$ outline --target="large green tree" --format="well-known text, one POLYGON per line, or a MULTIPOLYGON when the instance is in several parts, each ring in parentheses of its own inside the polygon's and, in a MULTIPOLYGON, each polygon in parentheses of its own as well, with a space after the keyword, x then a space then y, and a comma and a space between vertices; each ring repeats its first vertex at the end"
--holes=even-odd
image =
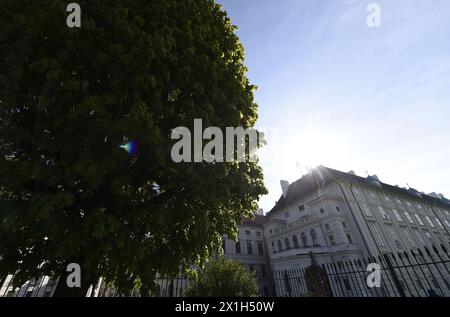
POLYGON ((81 28, 68 28, 66 22, 68 1, 56 0, 27 1, 23 0, 1 0, 0 12, 0 276, 17 271, 15 282, 19 284, 30 278, 43 275, 64 276, 66 265, 75 261, 82 267, 82 289, 67 289, 61 282, 56 295, 81 296, 89 285, 102 275, 124 293, 138 283, 144 296, 152 287, 155 273, 174 274, 193 263, 201 264, 220 247, 220 234, 235 236, 237 223, 257 208, 257 199, 267 191, 263 185, 262 171, 257 162, 207 163, 174 163, 170 155, 175 140, 171 140, 171 131, 178 126, 192 127, 194 118, 203 118, 203 126, 251 128, 257 119, 257 107, 253 99, 254 87, 245 76, 243 48, 226 13, 213 0, 79 0, 81 11, 81 28), (118 146, 130 140, 137 142, 138 150, 130 155, 118 146))
POLYGON ((258 296, 258 288, 255 273, 248 270, 239 263, 222 257, 218 257, 208 262, 203 269, 198 271, 193 284, 187 291, 185 295, 192 297, 243 297, 258 296))

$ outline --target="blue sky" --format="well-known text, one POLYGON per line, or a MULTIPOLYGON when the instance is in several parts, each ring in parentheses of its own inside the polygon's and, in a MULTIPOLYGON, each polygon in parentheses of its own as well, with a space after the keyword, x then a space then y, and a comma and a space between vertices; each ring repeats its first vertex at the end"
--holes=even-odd
POLYGON ((259 107, 258 127, 266 128, 269 143, 260 155, 269 194, 261 199, 260 206, 269 211, 281 194, 279 182, 282 178, 293 182, 310 168, 319 164, 345 171, 354 170, 358 175, 377 174, 381 181, 395 185, 410 186, 427 193, 432 191, 450 195, 450 0, 396 0, 376 1, 352 0, 219 0, 235 25, 246 52, 245 64, 249 68, 248 77, 259 89, 255 96, 259 107), (381 6, 381 28, 369 28, 366 23, 367 15, 366 6, 374 1, 381 6))

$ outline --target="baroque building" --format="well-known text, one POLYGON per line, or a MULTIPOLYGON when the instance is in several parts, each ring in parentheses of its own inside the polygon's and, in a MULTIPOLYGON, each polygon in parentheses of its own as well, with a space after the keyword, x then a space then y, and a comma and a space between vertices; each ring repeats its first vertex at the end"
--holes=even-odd
MULTIPOLYGON (((319 166, 292 184, 281 180, 282 195, 275 205, 265 216, 258 215, 250 227, 246 221, 239 229, 239 244, 251 245, 264 241, 266 261, 254 254, 246 255, 244 259, 236 254, 234 242, 225 239, 225 254, 240 261, 251 268, 257 267, 261 270, 291 270, 309 267, 314 261, 315 264, 338 263, 344 261, 353 261, 388 254, 397 254, 425 247, 450 250, 450 202, 443 195, 422 193, 412 188, 406 189, 381 182, 376 175, 365 177, 356 176, 352 171, 346 173, 326 167, 319 166), (264 235, 257 240, 256 234, 260 235, 264 235)), ((418 275, 417 284, 423 284, 422 280, 433 279, 431 284, 441 289, 444 295, 450 296, 450 279, 448 273, 438 281, 433 276, 418 275)))

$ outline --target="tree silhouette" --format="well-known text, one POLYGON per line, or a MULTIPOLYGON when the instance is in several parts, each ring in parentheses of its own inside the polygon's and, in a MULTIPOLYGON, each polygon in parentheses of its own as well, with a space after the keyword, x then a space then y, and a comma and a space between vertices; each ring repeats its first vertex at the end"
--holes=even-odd
POLYGON ((20 284, 31 278, 44 275, 61 276, 56 296, 84 296, 87 287, 103 276, 122 292, 132 289, 138 280, 143 296, 151 291, 156 272, 174 274, 192 264, 201 264, 220 248, 221 234, 236 235, 236 224, 257 208, 256 200, 267 191, 263 185, 262 171, 257 162, 207 163, 174 163, 169 155, 172 147, 171 132, 177 126, 192 127, 194 118, 202 118, 204 126, 251 128, 257 119, 257 107, 253 99, 254 87, 245 76, 243 48, 226 13, 212 0, 151 0, 105 1, 101 0, 77 1, 82 9, 80 29, 66 26, 66 1, 54 0, 33 1, 3 0, 0 14, 0 118, 0 276, 16 272, 15 284, 20 284), (81 264, 82 289, 64 288, 67 263, 81 264), (134 150, 125 152, 127 142, 134 150))

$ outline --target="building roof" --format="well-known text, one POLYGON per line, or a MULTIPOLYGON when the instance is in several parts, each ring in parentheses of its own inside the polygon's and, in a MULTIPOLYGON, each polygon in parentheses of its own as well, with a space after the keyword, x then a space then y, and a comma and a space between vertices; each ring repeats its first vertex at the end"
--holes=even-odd
POLYGON ((255 215, 255 217, 254 219, 244 218, 242 224, 242 225, 247 226, 261 226, 268 222, 268 218, 266 216, 260 215, 255 215))
POLYGON ((443 206, 450 207, 450 200, 443 198, 439 199, 419 192, 412 188, 406 189, 384 183, 378 180, 377 176, 368 176, 367 178, 358 176, 353 173, 348 173, 322 166, 318 166, 309 173, 303 176, 298 180, 289 185, 286 196, 282 195, 273 208, 266 214, 269 215, 281 209, 302 197, 309 194, 322 187, 339 179, 344 179, 364 184, 400 194, 406 195, 418 199, 423 200, 431 204, 441 205, 443 206))

